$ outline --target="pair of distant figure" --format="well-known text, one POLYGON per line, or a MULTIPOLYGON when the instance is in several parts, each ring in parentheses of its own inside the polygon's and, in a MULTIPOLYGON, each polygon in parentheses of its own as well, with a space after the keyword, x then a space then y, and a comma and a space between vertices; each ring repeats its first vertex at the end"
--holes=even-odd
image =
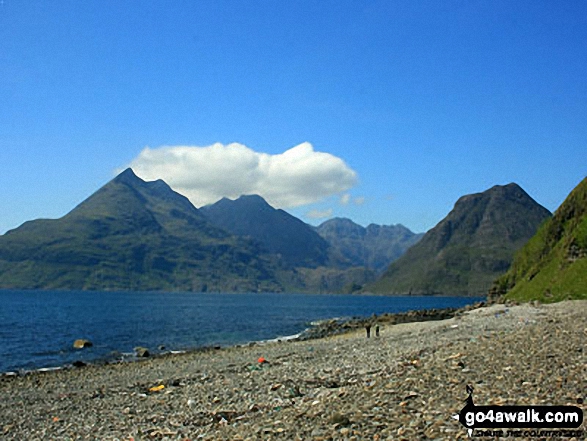
MULTIPOLYGON (((366 332, 367 339, 371 337, 371 324, 369 323, 365 326, 366 332)), ((380 328, 378 324, 375 324, 375 337, 379 337, 380 333, 380 328)))

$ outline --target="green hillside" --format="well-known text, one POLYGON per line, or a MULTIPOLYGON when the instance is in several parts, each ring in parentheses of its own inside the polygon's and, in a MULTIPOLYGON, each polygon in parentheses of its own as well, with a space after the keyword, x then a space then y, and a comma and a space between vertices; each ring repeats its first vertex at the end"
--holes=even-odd
POLYGON ((492 297, 506 294, 505 298, 524 301, 537 299, 546 302, 554 302, 570 298, 577 299, 587 299, 587 178, 585 178, 569 195, 550 220, 545 223, 531 240, 517 253, 509 271, 496 281, 491 293, 492 297))

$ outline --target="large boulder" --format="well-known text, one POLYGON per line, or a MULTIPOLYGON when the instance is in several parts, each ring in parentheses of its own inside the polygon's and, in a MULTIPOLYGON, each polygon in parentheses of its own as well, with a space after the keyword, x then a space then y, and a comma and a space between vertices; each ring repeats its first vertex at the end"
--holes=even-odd
POLYGON ((90 341, 86 339, 78 339, 74 341, 73 346, 74 348, 78 349, 87 348, 93 346, 93 343, 90 341))

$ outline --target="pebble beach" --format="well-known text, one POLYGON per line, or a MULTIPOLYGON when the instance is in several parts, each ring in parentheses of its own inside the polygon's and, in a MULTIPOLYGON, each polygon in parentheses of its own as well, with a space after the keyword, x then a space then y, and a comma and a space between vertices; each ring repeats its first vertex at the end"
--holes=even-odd
MULTIPOLYGON (((496 304, 468 311, 446 320, 396 324, 381 323, 379 336, 367 337, 364 329, 313 340, 274 342, 148 358, 139 362, 89 366, 0 377, 0 440, 413 440, 450 440, 469 439, 466 429, 451 417, 464 406, 467 384, 474 388, 475 403, 487 405, 574 405, 586 411, 587 371, 587 301, 577 300, 548 305, 533 304, 513 305, 496 304)), ((584 440, 587 436, 585 421, 578 436, 563 439, 584 440)), ((489 436, 482 439, 503 439, 489 436)))

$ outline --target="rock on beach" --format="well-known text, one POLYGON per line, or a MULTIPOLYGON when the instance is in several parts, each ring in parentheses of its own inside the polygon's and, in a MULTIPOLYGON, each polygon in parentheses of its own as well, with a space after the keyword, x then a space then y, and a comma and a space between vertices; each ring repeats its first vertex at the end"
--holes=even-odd
POLYGON ((135 347, 134 350, 136 356, 138 357, 145 358, 150 356, 150 352, 148 348, 142 347, 135 347))
POLYGON ((79 349, 91 347, 93 346, 93 344, 90 340, 84 339, 76 339, 73 344, 73 347, 77 349, 79 349))
MULTIPOLYGON (((496 404, 575 405, 586 411, 585 398, 587 387, 585 342, 587 338, 587 301, 569 301, 551 305, 493 305, 465 312, 445 320, 384 325, 379 338, 366 339, 362 329, 314 340, 263 344, 149 358, 139 363, 123 363, 1 377, 0 389, 3 399, 0 403, 0 438, 4 440, 41 439, 46 440, 85 439, 160 440, 467 440, 467 432, 452 416, 463 408, 467 384, 475 387, 475 404, 496 404), (262 356, 268 363, 258 363, 262 356)), ((585 439, 585 426, 583 422, 583 436, 564 439, 585 439)))

